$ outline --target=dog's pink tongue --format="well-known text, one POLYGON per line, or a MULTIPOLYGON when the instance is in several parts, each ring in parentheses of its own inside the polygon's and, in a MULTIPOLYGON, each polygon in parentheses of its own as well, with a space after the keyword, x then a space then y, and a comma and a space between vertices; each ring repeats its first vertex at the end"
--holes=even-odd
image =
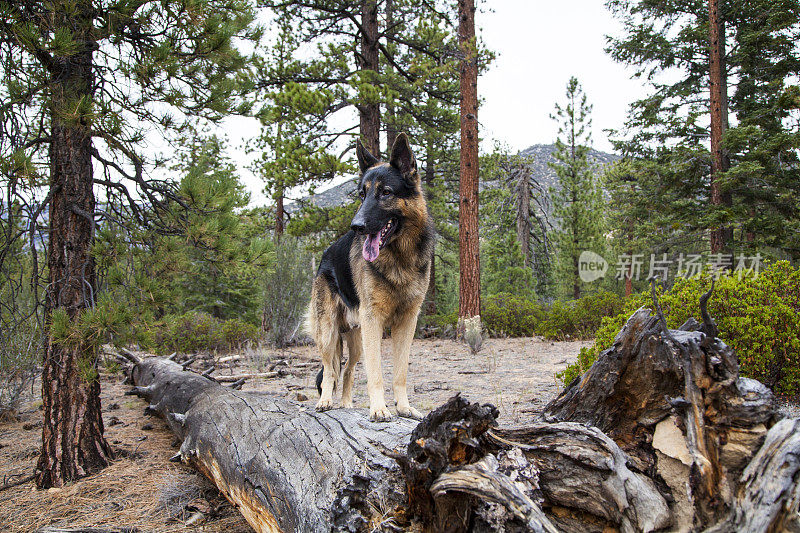
POLYGON ((362 253, 363 256, 366 261, 371 262, 375 261, 379 255, 380 243, 379 238, 379 234, 367 234, 364 243, 362 253))

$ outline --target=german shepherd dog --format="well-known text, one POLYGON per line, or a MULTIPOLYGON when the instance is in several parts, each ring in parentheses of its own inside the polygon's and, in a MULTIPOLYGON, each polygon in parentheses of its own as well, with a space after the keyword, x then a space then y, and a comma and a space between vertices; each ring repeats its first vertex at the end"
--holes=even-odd
POLYGON ((419 419, 423 415, 409 404, 406 385, 410 346, 415 332, 418 314, 428 288, 435 233, 422 190, 416 162, 405 134, 400 134, 393 145, 389 162, 381 162, 366 150, 359 141, 356 148, 361 175, 358 187, 361 205, 351 223, 351 229, 324 252, 312 286, 307 327, 321 353, 323 368, 316 380, 321 395, 315 409, 323 411, 333 408, 333 391, 340 379, 343 342, 347 343, 349 354, 342 378, 342 407, 352 408, 353 370, 364 352, 371 421, 387 421, 393 418, 385 403, 381 359, 381 340, 385 328, 391 328, 393 363, 393 390, 398 415, 419 419))

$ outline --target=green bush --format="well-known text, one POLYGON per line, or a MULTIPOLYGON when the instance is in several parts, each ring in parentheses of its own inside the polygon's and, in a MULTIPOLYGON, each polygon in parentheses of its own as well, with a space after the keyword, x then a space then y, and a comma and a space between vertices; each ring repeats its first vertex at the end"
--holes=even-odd
POLYGON ((209 351, 226 352, 240 349, 246 342, 258 342, 258 330, 256 326, 238 319, 233 319, 222 321, 204 312, 190 312, 183 315, 175 316, 168 316, 153 328, 153 340, 155 349, 159 353, 179 352, 185 353, 211 352, 209 351))
POLYGON ((481 317, 486 327, 494 334, 513 336, 533 336, 544 315, 545 311, 540 304, 523 297, 508 293, 498 293, 484 300, 481 317))
POLYGON ((519 295, 507 293, 496 294, 485 299, 482 311, 482 318, 486 326, 492 333, 513 336, 527 336, 540 335, 550 339, 579 338, 591 338, 605 317, 615 316, 624 308, 624 300, 620 296, 606 291, 602 291, 573 301, 565 302, 555 301, 548 307, 519 295))
POLYGON ((226 351, 241 351, 246 344, 257 341, 258 337, 258 328, 254 325, 239 319, 229 319, 221 323, 220 328, 220 337, 226 351))
POLYGON ((600 326, 604 318, 614 316, 621 312, 624 307, 624 299, 616 294, 605 291, 602 291, 568 302, 555 301, 547 311, 537 330, 538 334, 550 339, 557 339, 572 338, 585 339, 593 337, 595 332, 600 326))
MULTIPOLYGON (((717 281, 714 293, 708 304, 708 311, 719 327, 721 337, 738 355, 741 375, 757 379, 778 392, 789 394, 800 394, 800 270, 792 268, 787 261, 771 263, 756 277, 726 276, 717 281)), ((676 328, 691 316, 700 319, 699 298, 710 286, 709 278, 679 279, 670 290, 658 297, 669 327, 676 328)), ((602 351, 610 347, 616 334, 635 309, 643 305, 652 306, 650 298, 643 293, 627 302, 623 312, 611 319, 605 320, 597 332, 594 346, 581 351, 578 362, 565 370, 560 377, 567 384, 588 369, 602 351)))
POLYGON ((444 331, 448 328, 455 331, 458 321, 458 313, 456 309, 448 313, 439 313, 431 315, 420 315, 418 323, 422 326, 437 327, 444 331))

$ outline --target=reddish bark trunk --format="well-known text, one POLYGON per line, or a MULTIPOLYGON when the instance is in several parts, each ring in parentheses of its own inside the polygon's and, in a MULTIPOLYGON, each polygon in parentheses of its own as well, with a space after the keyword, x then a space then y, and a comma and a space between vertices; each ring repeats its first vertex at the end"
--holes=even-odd
MULTIPOLYGON (((49 283, 47 291, 46 310, 50 321, 54 312, 64 310, 73 325, 83 311, 94 305, 95 267, 91 254, 94 225, 95 202, 93 188, 91 124, 86 117, 76 117, 66 112, 67 107, 74 113, 75 102, 82 98, 91 99, 93 94, 92 47, 87 44, 85 49, 50 66, 52 98, 51 111, 52 129, 50 151, 50 187, 53 193, 50 205, 50 223, 48 249, 49 283)), ((108 466, 112 452, 103 435, 96 353, 94 346, 82 339, 58 340, 51 336, 47 342, 42 379, 42 393, 44 417, 42 447, 37 469, 37 486, 41 488, 60 486, 108 466)), ((63 26, 72 28, 77 43, 90 43, 91 2, 83 1, 68 22, 61 14, 63 26)))
MULTIPOLYGON (((378 19, 378 7, 377 0, 363 0, 362 6, 361 33, 361 47, 359 59, 359 66, 361 71, 372 71, 375 78, 379 70, 379 57, 378 38, 379 34, 378 19)), ((380 105, 378 101, 361 101, 358 107, 360 118, 360 132, 364 145, 370 153, 377 155, 381 153, 380 148, 380 105)))
POLYGON ((631 268, 633 267, 628 267, 628 274, 625 278, 624 289, 626 298, 630 297, 632 293, 632 283, 631 274, 632 276, 631 268))
POLYGON ((275 234, 276 240, 279 240, 284 231, 284 218, 285 214, 284 209, 284 197, 282 189, 278 194, 276 202, 276 221, 275 234))
MULTIPOLYGON (((722 174, 729 169, 729 160, 722 146, 722 139, 728 125, 727 110, 727 76, 725 64, 725 25, 719 11, 719 0, 709 0, 709 59, 710 103, 711 170, 710 189, 711 202, 714 207, 731 205, 732 201, 730 193, 722 191, 719 182, 722 174)), ((716 227, 711 230, 710 243, 712 253, 720 253, 728 247, 732 240, 732 229, 728 227, 716 227)))
POLYGON ((475 38, 475 0, 459 0, 458 5, 459 18, 458 37, 461 51, 464 55, 460 68, 460 83, 461 101, 460 105, 461 123, 459 235, 460 290, 459 295, 459 318, 469 318, 480 314, 480 274, 478 220, 478 141, 477 54, 475 38))

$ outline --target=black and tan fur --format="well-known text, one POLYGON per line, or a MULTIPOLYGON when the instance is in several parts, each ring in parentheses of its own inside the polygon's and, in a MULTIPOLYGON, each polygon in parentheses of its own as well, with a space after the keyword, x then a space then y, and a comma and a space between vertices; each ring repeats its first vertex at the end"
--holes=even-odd
POLYGON ((363 202, 352 223, 352 229, 324 252, 313 286, 308 318, 308 328, 320 351, 323 364, 320 399, 316 406, 319 411, 333 408, 333 391, 341 377, 342 407, 352 407, 353 369, 363 355, 365 360, 371 420, 386 421, 392 417, 385 403, 380 350, 382 335, 386 327, 391 330, 394 375, 392 387, 398 415, 418 418, 422 415, 409 404, 406 387, 409 354, 419 312, 428 286, 435 234, 425 201, 415 161, 406 136, 401 133, 394 144, 389 163, 380 162, 358 142, 357 152, 361 174, 358 190, 363 202), (389 231, 376 259, 368 261, 370 245, 384 228, 389 231), (344 342, 348 347, 349 355, 343 374, 340 369, 344 342), (366 247, 368 235, 373 236, 366 247))

